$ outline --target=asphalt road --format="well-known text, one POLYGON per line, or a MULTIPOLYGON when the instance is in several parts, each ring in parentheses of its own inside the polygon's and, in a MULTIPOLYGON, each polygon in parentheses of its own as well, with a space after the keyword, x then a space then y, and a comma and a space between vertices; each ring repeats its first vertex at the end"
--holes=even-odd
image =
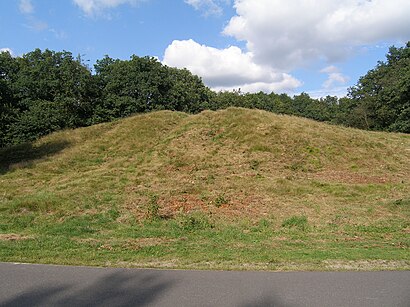
POLYGON ((0 263, 0 306, 316 306, 403 306, 410 307, 410 271, 384 272, 239 272, 158 270, 99 268, 0 263))

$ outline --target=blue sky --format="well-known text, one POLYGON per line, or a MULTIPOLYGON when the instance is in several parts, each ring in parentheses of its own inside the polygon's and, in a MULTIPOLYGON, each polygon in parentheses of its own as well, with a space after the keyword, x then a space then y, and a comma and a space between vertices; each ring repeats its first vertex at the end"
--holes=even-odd
POLYGON ((410 37, 410 0, 341 0, 337 1, 319 0, 105 0, 0 0, 0 49, 11 51, 14 56, 20 56, 37 48, 70 51, 75 55, 80 54, 91 66, 106 54, 114 58, 127 59, 133 54, 155 56, 166 65, 186 68, 201 76, 206 84, 216 90, 239 89, 252 92, 260 91, 295 94, 305 91, 316 97, 331 95, 344 96, 347 88, 355 84, 359 77, 375 66, 378 60, 384 60, 390 45, 402 46, 410 37))

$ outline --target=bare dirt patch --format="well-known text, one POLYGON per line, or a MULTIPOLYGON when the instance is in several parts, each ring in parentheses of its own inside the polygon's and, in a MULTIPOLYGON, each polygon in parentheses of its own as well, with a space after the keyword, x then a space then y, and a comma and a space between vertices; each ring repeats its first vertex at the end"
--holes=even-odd
POLYGON ((206 212, 208 209, 208 204, 200 199, 194 195, 185 194, 185 195, 172 196, 165 200, 160 200, 160 206, 161 208, 160 213, 162 216, 173 217, 179 213, 188 213, 200 210, 206 212))
POLYGON ((15 241, 24 240, 33 239, 33 237, 29 236, 24 236, 24 235, 9 233, 11 234, 0 234, 0 241, 15 241))

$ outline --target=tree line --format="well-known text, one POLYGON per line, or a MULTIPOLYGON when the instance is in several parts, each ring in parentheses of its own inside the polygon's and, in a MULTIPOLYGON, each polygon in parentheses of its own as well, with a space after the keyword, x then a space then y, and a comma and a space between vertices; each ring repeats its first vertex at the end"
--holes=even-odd
POLYGON ((87 126, 129 116, 133 114, 165 109, 193 113, 197 113, 205 109, 216 110, 233 106, 266 110, 274 113, 301 116, 321 121, 369 130, 380 130, 410 133, 410 41, 404 48, 391 47, 384 62, 378 62, 375 68, 359 79, 356 85, 350 88, 347 97, 341 98, 328 96, 317 100, 304 93, 291 97, 287 94, 265 93, 241 93, 240 90, 228 92, 215 92, 206 87, 200 78, 185 69, 179 69, 166 66, 153 57, 139 57, 134 55, 128 60, 120 60, 106 56, 95 63, 93 72, 83 62, 80 56, 75 57, 68 51, 59 52, 37 49, 20 57, 13 57, 7 52, 0 53, 0 148, 30 141, 57 130, 87 126))

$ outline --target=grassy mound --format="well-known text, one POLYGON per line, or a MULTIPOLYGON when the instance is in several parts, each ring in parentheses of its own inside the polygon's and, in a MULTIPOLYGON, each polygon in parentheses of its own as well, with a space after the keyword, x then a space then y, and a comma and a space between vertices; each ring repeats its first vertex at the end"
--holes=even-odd
POLYGON ((0 150, 0 260, 7 261, 133 266, 216 268, 287 269, 316 268, 409 268, 410 198, 410 135, 368 132, 324 124, 301 118, 276 115, 262 111, 231 108, 216 112, 206 111, 196 115, 164 111, 141 115, 110 123, 52 134, 34 143, 0 150))

